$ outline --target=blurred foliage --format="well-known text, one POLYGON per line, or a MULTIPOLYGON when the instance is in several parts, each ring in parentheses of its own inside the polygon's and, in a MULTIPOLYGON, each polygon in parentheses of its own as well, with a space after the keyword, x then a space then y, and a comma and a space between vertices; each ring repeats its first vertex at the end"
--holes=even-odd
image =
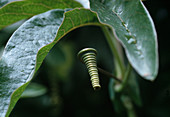
MULTIPOLYGON (((81 49, 85 47, 93 47, 97 49, 98 53, 98 66, 102 67, 108 71, 112 72, 113 68, 113 58, 107 43, 104 38, 104 36, 100 28, 92 26, 88 26, 77 29, 71 32, 62 39, 59 44, 55 45, 44 61, 43 64, 38 72, 32 82, 40 84, 47 88, 47 92, 43 94, 33 98, 22 98, 19 100, 10 116, 13 117, 57 117, 63 117, 67 116, 74 117, 90 117, 94 116, 103 117, 126 117, 126 113, 116 114, 109 96, 108 86, 110 79, 101 74, 100 73, 102 88, 99 92, 94 92, 89 79, 90 79, 86 69, 84 65, 77 59, 77 52, 81 49)), ((141 78, 136 78, 140 86, 141 97, 142 101, 142 106, 139 107, 134 105, 138 117, 170 117, 170 113, 169 109, 170 105, 170 72, 169 64, 170 66, 169 39, 169 24, 170 16, 168 1, 148 0, 143 2, 148 9, 155 23, 158 35, 159 46, 160 66, 159 73, 157 79, 153 82, 147 81, 141 78)), ((7 28, 0 31, 0 50, 4 51, 3 50, 5 44, 12 33, 16 28, 14 25, 9 28, 7 28)), ((122 100, 128 100, 125 95, 122 100)))
POLYGON ((21 98, 28 98, 37 97, 42 95, 46 93, 47 92, 47 88, 44 86, 40 84, 36 83, 30 83, 24 92, 22 93, 21 98))

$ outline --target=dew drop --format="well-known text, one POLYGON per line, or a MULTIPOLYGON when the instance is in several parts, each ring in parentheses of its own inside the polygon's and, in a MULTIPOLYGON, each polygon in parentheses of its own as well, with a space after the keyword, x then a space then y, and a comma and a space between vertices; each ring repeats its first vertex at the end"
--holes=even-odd
POLYGON ((134 52, 140 57, 138 58, 144 59, 144 56, 141 50, 138 50, 134 52))
POLYGON ((138 50, 134 52, 137 54, 140 55, 142 53, 138 50))
POLYGON ((129 44, 136 44, 136 39, 132 38, 131 37, 128 41, 129 44))
POLYGON ((126 39, 127 40, 129 44, 136 44, 137 42, 135 38, 133 36, 129 35, 125 35, 126 39))
POLYGON ((142 53, 139 57, 139 58, 144 59, 144 55, 142 53))

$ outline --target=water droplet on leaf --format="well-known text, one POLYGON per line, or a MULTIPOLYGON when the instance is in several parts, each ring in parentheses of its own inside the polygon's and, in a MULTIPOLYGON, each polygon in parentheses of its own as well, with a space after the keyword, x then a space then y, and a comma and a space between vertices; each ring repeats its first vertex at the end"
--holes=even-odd
POLYGON ((129 44, 136 44, 137 42, 135 38, 133 36, 129 35, 125 35, 126 39, 127 40, 129 44))
POLYGON ((129 44, 136 44, 136 39, 132 38, 131 37, 128 41, 129 44))

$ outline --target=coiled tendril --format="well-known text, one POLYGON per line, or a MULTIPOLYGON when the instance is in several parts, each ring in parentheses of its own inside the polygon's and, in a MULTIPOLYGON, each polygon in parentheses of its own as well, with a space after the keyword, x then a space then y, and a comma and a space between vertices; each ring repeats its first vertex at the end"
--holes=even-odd
POLYGON ((79 59, 86 65, 88 70, 89 74, 91 77, 92 87, 93 85, 94 90, 97 90, 101 88, 100 84, 99 83, 99 78, 97 66, 96 59, 97 51, 93 48, 84 48, 86 49, 82 49, 78 54, 79 59))

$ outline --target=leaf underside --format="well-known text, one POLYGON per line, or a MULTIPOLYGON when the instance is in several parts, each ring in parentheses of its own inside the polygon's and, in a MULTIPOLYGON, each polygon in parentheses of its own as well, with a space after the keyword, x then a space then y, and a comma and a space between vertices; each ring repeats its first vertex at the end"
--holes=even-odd
POLYGON ((140 75, 144 78, 150 80, 154 80, 157 75, 158 71, 158 58, 157 37, 154 25, 152 20, 148 12, 140 0, 90 0, 90 4, 91 10, 97 12, 100 22, 110 25, 114 31, 114 33, 117 38, 122 44, 125 48, 126 54, 131 64, 140 75))

